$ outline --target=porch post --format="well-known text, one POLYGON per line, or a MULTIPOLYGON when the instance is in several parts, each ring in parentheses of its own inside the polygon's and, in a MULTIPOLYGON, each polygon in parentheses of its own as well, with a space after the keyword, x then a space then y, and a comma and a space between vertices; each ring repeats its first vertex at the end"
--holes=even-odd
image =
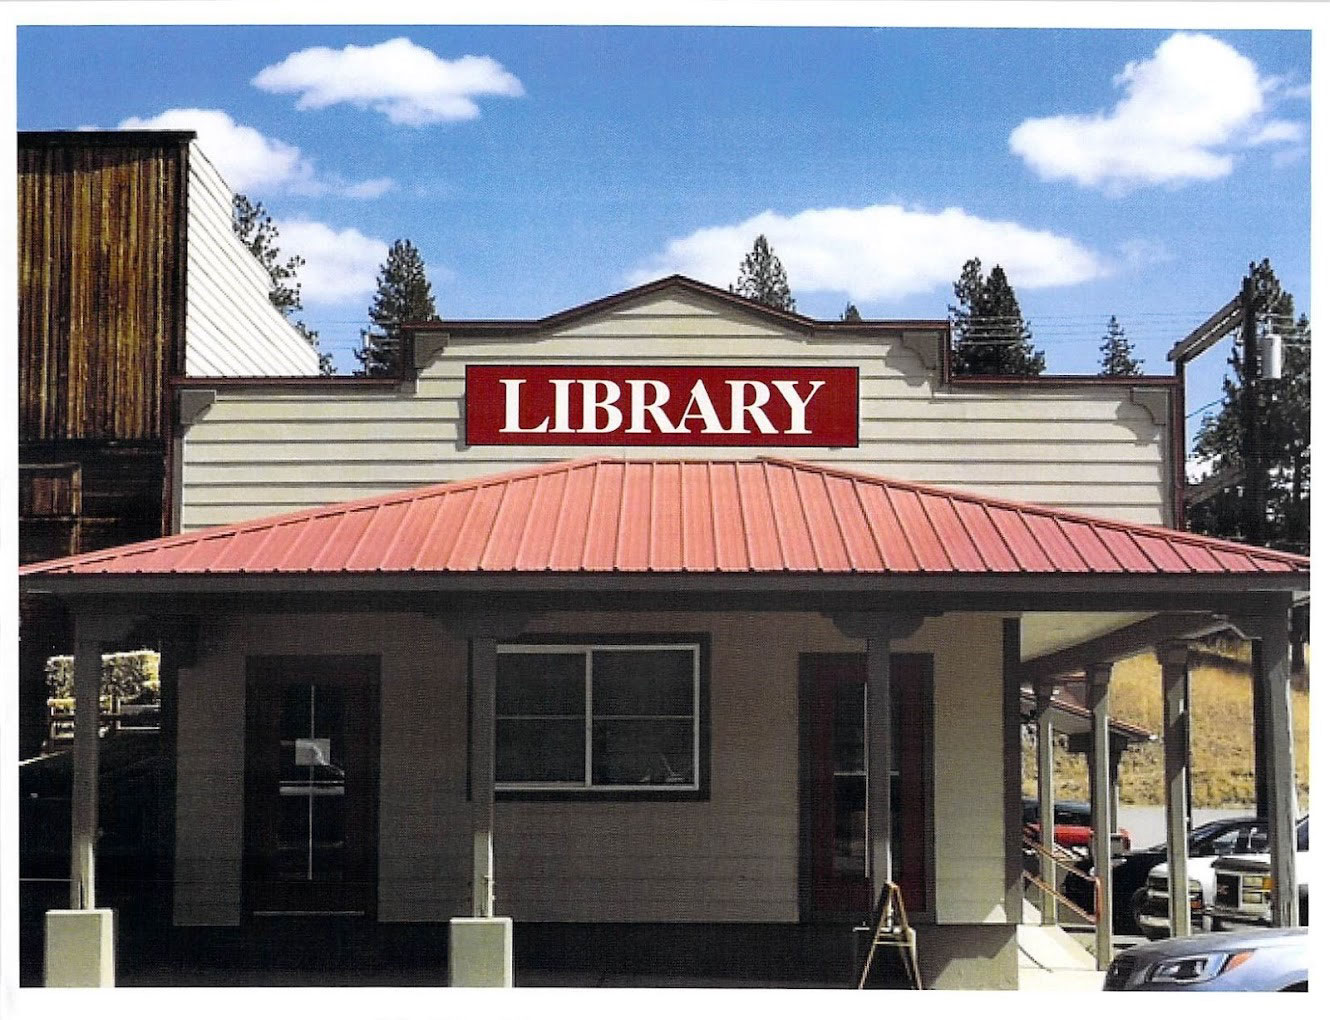
POLYGON ((123 634, 128 622, 114 617, 77 613, 74 623, 75 639, 74 680, 74 738, 71 787, 70 909, 49 911, 46 916, 45 983, 48 987, 109 987, 115 984, 113 916, 111 910, 96 908, 95 868, 98 807, 101 659, 105 644, 123 634))
POLYGON ((1296 796, 1290 684, 1290 651, 1288 609, 1284 606, 1259 618, 1256 623, 1263 674, 1262 727, 1264 737, 1266 793, 1272 884, 1271 899, 1272 925, 1279 927, 1289 927, 1299 924, 1298 886, 1296 872, 1296 828, 1298 805, 1296 796))
POLYGON ((867 824, 869 883, 872 897, 876 898, 885 882, 891 879, 891 779, 892 747, 890 651, 891 638, 889 628, 884 628, 867 636, 867 682, 865 716, 865 743, 867 795, 867 824))
MULTIPOLYGON (((1054 743, 1052 700, 1053 687, 1039 683, 1036 687, 1037 769, 1037 796, 1039 816, 1039 837, 1044 853, 1040 855, 1041 880, 1046 886, 1055 887, 1056 867, 1052 858, 1054 835, 1054 743)), ((1041 923, 1052 926, 1057 923, 1057 902, 1050 892, 1043 891, 1041 923)))
POLYGON ((1111 824, 1110 800, 1112 796, 1109 761, 1108 696, 1113 664, 1108 662, 1094 664, 1087 668, 1087 705, 1091 712, 1090 792, 1093 830, 1092 849, 1095 871, 1100 884, 1101 898, 1097 908, 1096 939, 1096 956, 1101 969, 1106 969, 1112 958, 1112 922, 1113 910, 1111 824))
POLYGON ((1188 663, 1189 645, 1184 641, 1168 641, 1155 649, 1162 668, 1166 810, 1166 832, 1171 932, 1175 937, 1190 934, 1190 912, 1187 870, 1190 806, 1188 799, 1189 746, 1188 663))
POLYGON ((479 918, 494 917, 494 863, 493 856, 495 748, 495 709, 497 664, 496 641, 492 636, 473 637, 471 645, 472 680, 471 746, 471 790, 473 847, 472 886, 472 916, 479 918))
POLYGON ((70 910, 90 910, 95 908, 95 841, 98 821, 100 700, 101 659, 104 628, 96 618, 81 616, 75 619, 74 696, 74 735, 72 757, 70 887, 70 910))

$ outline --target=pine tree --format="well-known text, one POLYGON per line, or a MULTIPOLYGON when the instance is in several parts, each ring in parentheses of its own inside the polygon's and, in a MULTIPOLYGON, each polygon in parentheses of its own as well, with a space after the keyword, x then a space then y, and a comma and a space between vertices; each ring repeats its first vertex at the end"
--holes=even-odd
POLYGON ((1110 317, 1100 350, 1101 356, 1100 376, 1115 377, 1138 376, 1142 374, 1142 362, 1134 356, 1134 346, 1114 315, 1110 317))
POLYGON ((758 235, 751 250, 741 262, 738 281, 729 288, 732 293, 783 311, 792 312, 796 310, 795 301, 790 292, 786 275, 779 259, 771 249, 765 235, 758 235))
POLYGON ((995 265, 985 279, 981 260, 974 258, 966 262, 953 288, 958 304, 949 307, 952 324, 952 371, 958 375, 1036 376, 1045 371, 1044 353, 1033 348, 1030 326, 1023 316, 1017 299, 1000 265, 995 265))
MULTIPOLYGON (((305 263, 304 258, 296 254, 283 260, 278 243, 279 233, 270 216, 261 202, 251 202, 245 195, 237 193, 233 195, 232 224, 234 233, 268 273, 270 281, 269 299, 275 308, 289 320, 303 308, 298 273, 305 263)), ((319 350, 318 333, 298 318, 291 323, 318 353, 320 374, 329 375, 335 371, 331 356, 319 350)))
POLYGON ((423 260, 418 250, 410 240, 398 239, 392 245, 377 277, 377 288, 367 314, 372 324, 363 334, 364 344, 355 354, 362 367, 356 374, 372 376, 392 375, 400 372, 401 342, 400 325, 405 322, 420 321, 438 318, 423 260))
POLYGON ((855 304, 851 302, 847 302, 846 306, 839 319, 845 322, 861 322, 862 318, 855 304))
MULTIPOLYGON (((1254 379, 1255 414, 1261 417, 1263 469, 1270 480, 1266 490, 1265 525, 1267 545, 1307 555, 1310 547, 1311 421, 1311 326, 1307 315, 1296 316, 1293 296, 1283 290, 1267 259, 1250 267, 1259 316, 1267 318, 1270 328, 1282 336, 1284 351, 1281 379, 1254 379)), ((1246 376, 1244 355, 1236 338, 1229 357, 1229 371, 1223 381, 1219 411, 1204 417, 1194 448, 1195 455, 1209 464, 1208 476, 1229 469, 1242 467, 1245 450, 1242 399, 1246 376)), ((1220 537, 1245 539, 1240 487, 1231 486, 1188 508, 1188 528, 1220 537)))

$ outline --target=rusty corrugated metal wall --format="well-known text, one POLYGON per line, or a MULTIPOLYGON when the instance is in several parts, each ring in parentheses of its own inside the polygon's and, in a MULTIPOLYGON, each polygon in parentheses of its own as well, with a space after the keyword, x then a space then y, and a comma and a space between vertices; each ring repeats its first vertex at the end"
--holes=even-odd
POLYGON ((80 144, 76 136, 63 144, 21 136, 18 157, 18 198, 20 442, 74 439, 149 440, 163 436, 163 384, 184 308, 180 241, 184 150, 177 141, 148 144, 80 144))

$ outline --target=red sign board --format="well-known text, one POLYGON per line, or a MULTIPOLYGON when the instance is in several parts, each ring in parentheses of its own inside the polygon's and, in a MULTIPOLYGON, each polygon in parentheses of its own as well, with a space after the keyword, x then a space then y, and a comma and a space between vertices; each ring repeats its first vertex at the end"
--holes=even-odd
POLYGON ((799 368, 731 366, 688 367, 684 366, 488 365, 466 367, 466 438, 469 445, 726 446, 841 447, 858 445, 858 369, 845 367, 799 368))

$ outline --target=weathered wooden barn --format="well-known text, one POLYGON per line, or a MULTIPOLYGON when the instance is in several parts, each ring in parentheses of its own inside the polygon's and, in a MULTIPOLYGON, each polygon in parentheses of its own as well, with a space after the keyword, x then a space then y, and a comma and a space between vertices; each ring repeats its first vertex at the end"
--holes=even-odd
MULTIPOLYGON (((186 376, 304 376, 318 373, 318 354, 268 301, 270 278, 232 232, 232 193, 189 131, 101 132, 19 132, 17 188, 18 263, 19 551, 23 564, 171 533, 178 528, 178 381, 186 376)), ((50 600, 25 596, 22 606, 20 754, 28 758, 42 745, 46 725, 43 665, 48 656, 72 651, 72 633, 62 608, 50 600)))

